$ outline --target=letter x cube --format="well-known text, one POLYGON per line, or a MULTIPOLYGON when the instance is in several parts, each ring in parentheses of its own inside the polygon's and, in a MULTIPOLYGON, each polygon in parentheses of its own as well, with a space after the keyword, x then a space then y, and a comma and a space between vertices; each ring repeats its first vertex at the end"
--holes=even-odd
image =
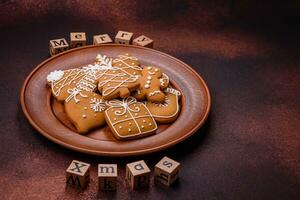
POLYGON ((130 163, 126 165, 126 177, 128 180, 132 189, 136 189, 149 186, 150 178, 150 170, 149 168, 143 160, 135 162, 131 163, 130 163))
POLYGON ((66 183, 69 185, 78 187, 83 188, 89 183, 90 179, 90 164, 75 160, 73 160, 69 166, 66 171, 66 183))

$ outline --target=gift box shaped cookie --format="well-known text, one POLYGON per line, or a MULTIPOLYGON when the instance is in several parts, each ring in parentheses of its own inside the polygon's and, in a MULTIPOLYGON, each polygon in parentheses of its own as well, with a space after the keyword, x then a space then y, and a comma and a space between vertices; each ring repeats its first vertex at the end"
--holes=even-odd
POLYGON ((135 98, 130 96, 121 100, 114 99, 106 102, 109 107, 105 112, 105 117, 106 121, 116 138, 123 140, 130 139, 147 136, 154 133, 157 129, 157 125, 153 117, 145 105, 141 102, 137 102, 135 98))

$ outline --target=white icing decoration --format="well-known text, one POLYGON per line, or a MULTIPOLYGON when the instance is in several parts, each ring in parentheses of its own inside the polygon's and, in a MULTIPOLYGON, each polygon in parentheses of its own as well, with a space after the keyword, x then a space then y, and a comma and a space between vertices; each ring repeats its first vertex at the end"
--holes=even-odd
POLYGON ((56 70, 52 72, 47 76, 47 81, 50 82, 55 82, 59 80, 63 77, 64 73, 64 71, 60 70, 56 70))
POLYGON ((156 106, 161 107, 165 107, 169 106, 170 102, 169 98, 166 96, 164 102, 162 103, 154 103, 156 106))
POLYGON ((127 113, 128 111, 135 112, 135 113, 140 111, 140 108, 136 107, 134 109, 129 107, 131 105, 135 103, 136 101, 137 100, 133 97, 127 97, 121 101, 116 99, 108 101, 107 104, 108 106, 116 108, 124 108, 123 111, 119 110, 114 111, 114 114, 117 116, 121 116, 127 113))
POLYGON ((150 92, 148 96, 155 96, 153 95, 158 94, 162 92, 160 90, 156 90, 152 92, 150 92))
POLYGON ((103 91, 102 89, 102 94, 103 96, 107 96, 111 94, 115 91, 121 86, 125 83, 133 83, 137 81, 139 77, 140 76, 131 75, 122 69, 119 70, 122 72, 114 74, 110 74, 109 72, 104 72, 102 76, 109 76, 109 78, 100 82, 99 83, 98 87, 102 87, 103 86, 107 83, 116 83, 115 85, 106 87, 103 91), (121 77, 126 78, 124 79, 117 79, 121 77))
POLYGON ((166 84, 169 84, 169 78, 166 74, 162 73, 162 78, 160 78, 160 84, 163 88, 164 86, 165 88, 166 84))
POLYGON ((103 112, 105 109, 105 101, 102 99, 92 98, 94 99, 91 99, 90 103, 90 107, 93 111, 94 109, 94 112, 103 112))
POLYGON ((118 65, 121 66, 122 66, 122 64, 126 66, 127 67, 122 67, 122 69, 131 69, 140 71, 143 69, 139 66, 137 65, 133 65, 136 63, 132 63, 132 65, 127 64, 125 61, 128 60, 128 59, 137 61, 138 59, 136 57, 125 55, 119 55, 113 62, 115 63, 122 62, 118 65))
POLYGON ((168 93, 175 94, 173 95, 181 96, 181 95, 180 91, 177 90, 173 88, 169 87, 164 90, 164 91, 168 93))
POLYGON ((75 103, 81 102, 80 101, 77 97, 77 95, 80 95, 82 97, 87 98, 88 96, 81 93, 81 90, 76 88, 72 88, 74 89, 69 89, 67 90, 68 94, 70 94, 65 101, 65 102, 69 102, 70 100, 74 99, 75 103))
MULTIPOLYGON (((167 116, 159 115, 155 115, 153 114, 152 113, 153 117, 162 118, 171 118, 177 115, 180 109, 179 102, 179 98, 181 94, 179 91, 173 88, 166 88, 164 91, 171 94, 175 95, 176 99, 175 97, 176 105, 176 111, 171 115, 167 116)), ((162 107, 166 107, 170 105, 170 100, 166 95, 164 103, 151 103, 154 104, 155 106, 162 107)), ((149 102, 144 102, 147 108, 147 103, 149 102)))
POLYGON ((99 63, 97 64, 84 66, 80 69, 74 69, 63 71, 55 71, 49 74, 47 78, 47 81, 51 81, 51 83, 52 91, 55 96, 59 96, 61 91, 63 88, 68 86, 73 83, 77 82, 76 86, 79 90, 83 90, 93 92, 97 86, 95 83, 96 83, 98 79, 102 76, 105 71, 113 69, 114 70, 118 70, 118 68, 112 67, 111 62, 112 64, 112 59, 105 56, 98 55, 97 58, 99 59, 99 63), (100 71, 100 76, 99 74, 100 71))
POLYGON ((127 59, 136 60, 137 60, 137 58, 128 56, 129 55, 121 55, 112 62, 116 63, 121 62, 121 63, 117 65, 120 67, 114 66, 114 71, 108 69, 104 71, 98 79, 103 77, 104 80, 99 82, 98 87, 100 88, 104 86, 105 84, 109 83, 113 83, 115 84, 106 85, 109 87, 107 87, 101 91, 103 96, 107 96, 111 94, 124 84, 129 83, 133 83, 137 81, 139 77, 139 75, 132 75, 137 73, 135 72, 128 72, 127 69, 133 69, 131 70, 141 71, 142 69, 140 66, 136 65, 130 65, 125 62, 127 59))
MULTIPOLYGON (((121 116, 126 114, 124 113, 128 113, 130 116, 130 118, 123 119, 116 122, 111 122, 111 120, 108 116, 108 121, 111 123, 115 133, 116 133, 120 136, 118 137, 127 138, 132 137, 136 135, 145 134, 149 132, 151 132, 157 129, 157 125, 154 120, 154 119, 149 110, 145 105, 141 104, 147 111, 146 113, 145 111, 145 115, 140 115, 136 117, 132 116, 132 112, 136 113, 141 111, 139 107, 134 107, 134 109, 129 107, 131 105, 137 103, 136 99, 134 97, 130 96, 121 101, 116 99, 108 101, 107 103, 110 107, 110 108, 105 111, 106 115, 108 115, 108 113, 111 109, 110 110, 111 107, 115 108, 117 108, 115 112, 114 110, 114 115, 121 116), (138 133, 133 135, 125 136, 119 135, 114 125, 124 122, 129 121, 132 120, 136 125, 138 129, 138 133), (146 117, 150 117, 155 126, 150 130, 144 132, 141 130, 139 125, 137 121, 138 118, 144 118, 146 117), (120 108, 124 108, 121 111, 120 108)), ((129 132, 131 132, 131 129, 128 129, 129 132)), ((131 122, 129 122, 129 125, 131 125, 131 122)))

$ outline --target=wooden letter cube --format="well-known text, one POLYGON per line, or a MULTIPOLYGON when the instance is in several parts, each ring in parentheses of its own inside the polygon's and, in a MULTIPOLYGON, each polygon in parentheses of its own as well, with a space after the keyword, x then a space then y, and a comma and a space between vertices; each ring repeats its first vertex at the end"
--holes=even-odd
POLYGON ((153 48, 154 41, 151 39, 143 35, 142 35, 138 37, 133 40, 133 45, 141 46, 146 47, 153 48))
POLYGON ((132 189, 136 189, 149 186, 150 178, 150 170, 146 164, 143 160, 135 162, 131 163, 130 163, 126 165, 126 177, 128 180, 132 189))
POLYGON ((100 35, 95 35, 93 38, 93 44, 96 45, 100 44, 111 43, 112 41, 112 40, 108 34, 104 34, 100 35))
POLYGON ((180 163, 177 162, 165 156, 165 157, 158 162, 155 166, 154 174, 154 178, 155 182, 159 182, 165 185, 170 186, 178 177, 180 167, 180 163))
POLYGON ((90 164, 75 160, 74 159, 66 171, 66 183, 72 186, 83 188, 89 183, 90 177, 90 164))
POLYGON ((99 164, 98 167, 98 173, 99 189, 102 190, 116 190, 117 180, 117 164, 99 164))
POLYGON ((52 56, 59 53, 69 49, 69 44, 67 42, 65 38, 60 38, 62 39, 58 39, 50 40, 49 45, 50 55, 52 56))
POLYGON ((71 32, 70 35, 70 42, 71 48, 74 48, 84 46, 86 45, 86 33, 84 32, 71 32))
POLYGON ((131 43, 133 34, 134 33, 122 31, 118 31, 117 35, 115 37, 115 43, 121 44, 125 44, 129 45, 131 43))

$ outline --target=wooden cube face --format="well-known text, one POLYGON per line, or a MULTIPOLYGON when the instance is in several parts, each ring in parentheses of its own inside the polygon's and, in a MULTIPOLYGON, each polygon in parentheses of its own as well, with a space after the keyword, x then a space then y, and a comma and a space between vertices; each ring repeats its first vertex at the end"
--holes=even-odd
POLYGON ((84 32, 71 32, 70 34, 70 38, 71 48, 74 48, 84 46, 86 45, 86 33, 84 32))
POLYGON ((66 40, 65 38, 60 38, 62 39, 58 39, 50 40, 49 45, 49 49, 51 57, 52 56, 61 52, 65 51, 69 49, 69 45, 66 40))
POLYGON ((98 173, 99 189, 102 190, 115 190, 117 185, 117 165, 115 164, 99 164, 98 167, 98 173))
POLYGON ((115 37, 115 43, 122 44, 127 44, 127 45, 131 44, 133 33, 124 31, 118 31, 117 35, 115 37))
POLYGON ((154 174, 154 178, 156 182, 159 182, 165 185, 170 186, 178 177, 179 172, 180 168, 180 163, 177 162, 167 157, 164 157, 163 159, 158 162, 155 166, 154 174))
POLYGON ((69 166, 66 171, 66 183, 69 185, 78 187, 83 188, 89 183, 90 177, 90 164, 75 160, 73 160, 69 166))
POLYGON ((132 189, 137 189, 150 186, 149 185, 150 179, 150 170, 149 168, 143 160, 135 162, 131 163, 130 163, 126 165, 126 178, 127 178, 132 189))
POLYGON ((93 44, 96 45, 108 43, 111 43, 112 41, 112 40, 108 34, 104 34, 100 35, 95 35, 93 38, 93 44))
POLYGON ((146 47, 153 48, 154 41, 151 39, 143 35, 142 35, 138 37, 133 40, 133 45, 142 46, 146 47))

